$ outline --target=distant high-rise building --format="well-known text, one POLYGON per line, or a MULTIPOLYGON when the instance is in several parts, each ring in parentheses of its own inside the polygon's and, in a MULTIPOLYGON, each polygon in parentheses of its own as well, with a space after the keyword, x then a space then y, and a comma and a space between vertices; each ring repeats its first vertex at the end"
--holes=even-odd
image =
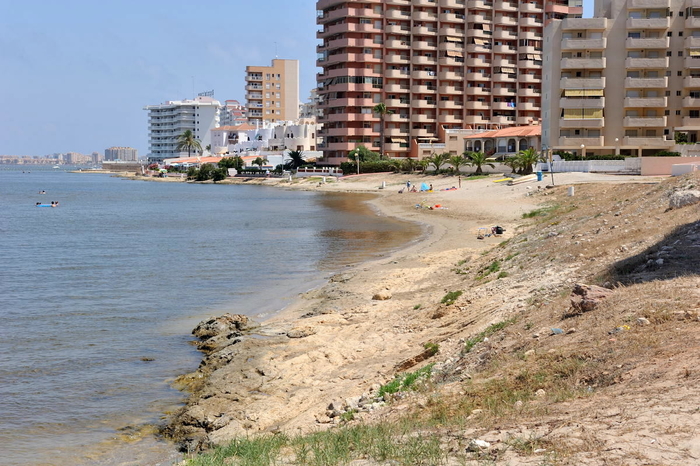
POLYGON ((300 104, 300 118, 311 118, 316 119, 321 116, 320 104, 321 104, 320 98, 318 94, 318 89, 314 87, 310 92, 307 102, 300 104))
MULTIPOLYGON (((105 150, 104 159, 106 161, 136 161, 138 158, 138 150, 130 147, 111 147, 105 150)), ((93 162, 97 163, 96 162, 95 157, 96 152, 93 155, 93 162)))
POLYGON ((567 19, 552 22, 547 28, 549 40, 545 46, 545 55, 550 57, 543 71, 547 93, 543 101, 543 143, 553 150, 574 152, 583 156, 617 154, 633 156, 653 155, 661 151, 673 150, 676 136, 691 143, 700 142, 700 1, 692 0, 596 0, 593 18, 567 19))
POLYGON ((377 152, 383 146, 388 157, 420 156, 414 149, 418 142, 428 142, 444 138, 444 130, 462 128, 489 129, 537 123, 541 116, 543 27, 551 19, 582 15, 582 0, 404 0, 317 0, 319 32, 318 65, 324 71, 317 76, 324 125, 323 162, 336 165, 346 159, 348 152, 362 144, 377 152), (384 142, 380 142, 380 116, 372 110, 380 102, 389 110, 384 116, 384 142))
POLYGON ((248 121, 252 123, 266 121, 273 122, 283 120, 295 120, 299 118, 299 60, 274 59, 271 66, 246 66, 246 104, 248 121))
POLYGON ((144 109, 149 111, 149 142, 150 148, 149 161, 161 161, 166 158, 189 157, 188 151, 181 152, 177 150, 177 137, 187 130, 191 130, 200 142, 202 149, 211 144, 210 130, 219 126, 219 116, 220 102, 210 97, 199 96, 192 100, 168 101, 163 104, 147 106, 144 109))

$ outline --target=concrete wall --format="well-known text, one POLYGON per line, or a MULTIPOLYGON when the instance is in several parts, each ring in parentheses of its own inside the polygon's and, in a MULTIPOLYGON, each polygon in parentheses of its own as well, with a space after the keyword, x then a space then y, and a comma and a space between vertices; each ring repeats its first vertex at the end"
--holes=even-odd
POLYGON ((677 164, 700 163, 700 158, 692 157, 642 157, 641 170, 641 175, 645 176, 664 175, 671 175, 673 170, 673 165, 677 164))

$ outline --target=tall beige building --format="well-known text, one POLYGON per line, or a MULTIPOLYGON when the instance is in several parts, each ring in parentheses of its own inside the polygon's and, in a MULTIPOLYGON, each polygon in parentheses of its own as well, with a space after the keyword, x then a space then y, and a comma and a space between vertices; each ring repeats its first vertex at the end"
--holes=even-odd
POLYGON ((317 78, 324 125, 324 163, 337 164, 345 160, 349 151, 362 144, 376 151, 380 149, 380 117, 371 110, 377 103, 384 103, 391 113, 385 115, 384 142, 385 154, 390 157, 417 156, 416 143, 444 139, 444 129, 466 128, 490 129, 539 123, 541 115, 543 29, 546 22, 569 15, 582 16, 582 0, 318 0, 317 4, 319 29, 317 37, 323 41, 318 47, 317 65, 324 69, 317 78))
POLYGON ((248 121, 252 123, 266 121, 271 122, 297 119, 299 115, 299 60, 273 59, 271 66, 246 66, 246 106, 248 121))
POLYGON ((676 133, 685 133, 691 142, 697 142, 700 129, 700 0, 595 0, 594 18, 557 20, 550 23, 545 32, 551 39, 545 46, 543 113, 543 143, 555 150, 565 150, 585 155, 596 154, 650 155, 673 148, 676 133))

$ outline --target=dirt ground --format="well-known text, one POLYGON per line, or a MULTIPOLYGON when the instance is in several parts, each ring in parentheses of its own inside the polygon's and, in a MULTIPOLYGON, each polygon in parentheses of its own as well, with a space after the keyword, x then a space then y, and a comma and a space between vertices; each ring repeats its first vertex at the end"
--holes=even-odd
POLYGON ((383 259, 337 274, 324 286, 301 295, 297 302, 253 331, 255 335, 232 339, 210 349, 198 371, 181 378, 180 383, 195 391, 187 406, 174 419, 169 432, 192 448, 258 432, 308 432, 338 426, 341 418, 328 410, 330 404, 353 414, 351 422, 373 422, 407 415, 434 417, 438 406, 452 421, 431 426, 455 455, 455 464, 700 465, 699 359, 700 313, 700 204, 669 210, 669 197, 676 191, 698 189, 700 177, 652 178, 590 174, 555 174, 555 188, 545 188, 550 179, 509 186, 494 176, 483 179, 444 177, 375 174, 351 177, 325 184, 318 179, 283 184, 282 188, 378 193, 375 203, 381 213, 427 224, 430 232, 424 240, 383 259), (399 372, 411 371, 434 362, 432 380, 425 389, 357 410, 357 399, 369 399, 399 372), (610 292, 588 313, 571 309, 571 292, 576 284, 600 285, 610 292), (431 193, 398 193, 407 181, 434 184, 431 193), (472 439, 486 440, 491 446, 478 453, 463 453, 472 439), (477 237, 497 224, 505 228, 503 236, 477 237), (448 293, 457 294, 454 302, 441 303, 448 293), (426 351, 426 342, 439 346, 437 353, 426 351))

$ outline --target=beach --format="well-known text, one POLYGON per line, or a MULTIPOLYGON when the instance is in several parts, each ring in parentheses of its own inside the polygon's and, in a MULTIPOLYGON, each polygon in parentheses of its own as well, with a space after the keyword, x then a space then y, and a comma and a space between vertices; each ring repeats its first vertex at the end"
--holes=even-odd
MULTIPOLYGON (((458 339, 504 318, 524 307, 525 298, 508 300, 499 298, 498 293, 487 293, 471 306, 459 307, 461 316, 439 304, 446 293, 463 288, 462 279, 453 269, 507 240, 520 229, 523 214, 564 193, 563 188, 547 190, 545 182, 531 182, 515 186, 494 182, 498 176, 471 180, 462 176, 460 189, 457 177, 373 174, 344 179, 326 184, 310 181, 284 186, 288 189, 378 193, 373 203, 380 214, 424 224, 427 233, 423 239, 387 257, 362 264, 332 277, 326 285, 303 294, 296 302, 239 338, 225 340, 206 347, 206 355, 198 371, 182 377, 178 383, 193 390, 188 404, 171 423, 169 433, 192 450, 213 444, 220 444, 234 437, 263 432, 303 433, 326 428, 339 421, 326 416, 328 405, 366 396, 394 377, 396 373, 421 363, 425 344, 431 342, 446 346, 458 344, 458 339), (398 193, 408 180, 415 184, 433 184, 434 192, 398 193), (503 235, 480 238, 479 232, 490 232, 495 225, 505 228, 503 235)), ((588 182, 657 182, 648 178, 574 173, 556 175, 560 184, 588 182)))

